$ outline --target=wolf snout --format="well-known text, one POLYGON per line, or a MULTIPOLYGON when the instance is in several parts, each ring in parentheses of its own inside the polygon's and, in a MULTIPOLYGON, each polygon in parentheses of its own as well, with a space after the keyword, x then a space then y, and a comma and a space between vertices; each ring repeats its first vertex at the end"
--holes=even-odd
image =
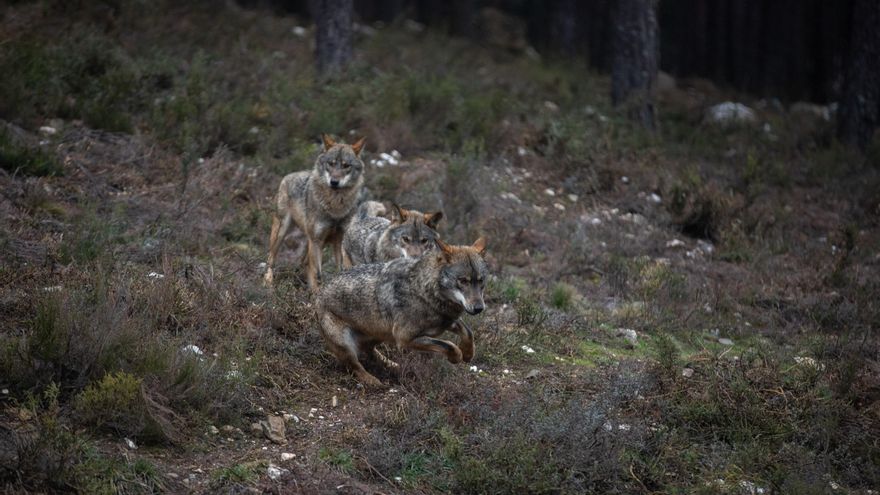
MULTIPOLYGON (((478 303, 478 304, 473 305, 467 312, 472 315, 476 315, 482 312, 485 308, 483 304, 482 303, 478 303)), ((464 308, 467 309, 469 308, 464 308)))
POLYGON ((331 188, 338 188, 340 184, 340 181, 337 179, 332 179, 331 178, 330 183, 331 188))

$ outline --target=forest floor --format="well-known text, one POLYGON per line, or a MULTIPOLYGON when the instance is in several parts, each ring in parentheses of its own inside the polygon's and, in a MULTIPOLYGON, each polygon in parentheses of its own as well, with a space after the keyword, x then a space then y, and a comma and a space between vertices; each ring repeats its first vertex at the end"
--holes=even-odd
POLYGON ((112 493, 876 493, 880 486, 880 365, 876 330, 880 315, 880 148, 862 157, 838 145, 821 108, 737 95, 700 80, 665 81, 658 97, 658 133, 645 133, 608 105, 608 78, 576 64, 447 37, 410 22, 358 29, 354 65, 346 77, 328 85, 314 80, 310 27, 295 18, 227 7, 158 7, 126 2, 73 9, 49 2, 29 2, 6 8, 0 28, 0 116, 0 321, 0 491, 112 493), (321 131, 347 139, 366 135, 366 179, 373 198, 424 211, 443 210, 443 238, 462 244, 486 235, 491 272, 486 313, 468 319, 476 334, 476 358, 466 365, 389 349, 403 367, 394 375, 373 367, 389 388, 365 391, 324 349, 296 259, 297 237, 283 250, 275 289, 262 286, 272 196, 283 174, 311 167, 321 131), (732 99, 754 108, 756 122, 724 125, 706 122, 707 108, 732 99), (279 416, 285 439, 271 440, 256 424, 279 416))

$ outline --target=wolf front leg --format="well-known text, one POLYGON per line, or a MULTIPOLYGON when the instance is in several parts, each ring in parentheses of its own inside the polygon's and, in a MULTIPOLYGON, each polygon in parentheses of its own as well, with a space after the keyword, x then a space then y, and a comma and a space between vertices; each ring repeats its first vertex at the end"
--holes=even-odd
POLYGON ((269 250, 267 264, 267 270, 264 276, 264 280, 266 284, 271 286, 274 281, 273 267, 280 247, 291 226, 292 219, 290 214, 285 214, 282 220, 277 214, 273 216, 273 221, 270 235, 269 250))
POLYGON ((411 340, 406 345, 408 348, 426 352, 431 352, 445 355, 450 363, 456 364, 461 362, 463 358, 463 354, 461 349, 453 343, 449 341, 425 336, 421 336, 411 340))
POLYGON ((450 328, 450 331, 460 336, 460 347, 462 354, 462 358, 464 362, 470 362, 474 356, 475 348, 473 338, 473 334, 469 326, 459 319, 454 322, 450 328))
POLYGON ((310 235, 308 242, 308 249, 307 256, 308 260, 307 271, 307 278, 309 287, 314 293, 318 288, 318 281, 321 276, 322 266, 321 268, 322 258, 322 246, 320 242, 313 240, 310 235))

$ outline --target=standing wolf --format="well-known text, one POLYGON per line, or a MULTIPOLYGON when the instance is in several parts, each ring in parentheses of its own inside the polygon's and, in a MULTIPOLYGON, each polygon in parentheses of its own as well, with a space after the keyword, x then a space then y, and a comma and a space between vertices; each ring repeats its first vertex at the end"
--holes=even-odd
POLYGON ((273 266, 280 246, 294 221, 309 239, 306 253, 308 285, 316 291, 318 279, 321 275, 321 265, 324 244, 332 244, 337 265, 341 267, 342 259, 342 238, 348 223, 355 210, 362 190, 364 165, 360 158, 365 139, 361 139, 351 145, 335 142, 329 135, 323 135, 323 150, 315 162, 313 170, 293 173, 282 179, 276 199, 276 208, 273 219, 265 280, 270 286, 273 282, 273 266))
POLYGON ((343 255, 348 266, 389 261, 399 257, 418 257, 435 247, 435 240, 438 236, 436 228, 443 216, 442 212, 424 213, 414 210, 406 210, 394 204, 391 220, 374 215, 383 205, 372 201, 366 201, 359 207, 344 235, 343 242, 343 255))
POLYGON ((317 300, 317 307, 323 336, 328 347, 340 361, 350 367, 362 383, 369 385, 380 385, 379 380, 364 369, 358 357, 359 351, 367 351, 387 366, 396 366, 375 348, 382 343, 394 343, 398 347, 442 354, 452 363, 471 360, 474 354, 473 333, 459 318, 464 311, 475 316, 484 310, 483 292, 488 271, 482 256, 486 241, 481 237, 471 246, 450 246, 435 238, 438 249, 419 258, 398 258, 386 263, 361 265, 336 275, 322 287, 317 300), (449 341, 436 338, 447 330, 459 335, 461 348, 449 341))

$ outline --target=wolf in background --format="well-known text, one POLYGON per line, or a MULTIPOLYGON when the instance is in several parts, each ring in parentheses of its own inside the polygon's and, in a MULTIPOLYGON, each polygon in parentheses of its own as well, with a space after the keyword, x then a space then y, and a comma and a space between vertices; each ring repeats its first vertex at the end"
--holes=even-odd
POLYGON ((364 163, 359 159, 366 139, 361 139, 351 145, 336 142, 329 135, 323 135, 323 152, 317 157, 312 170, 292 173, 282 179, 277 195, 270 238, 265 282, 270 286, 273 282, 273 267, 281 244, 294 222, 307 235, 308 243, 304 261, 307 265, 307 278, 310 289, 316 290, 321 273, 323 247, 327 244, 332 245, 337 266, 342 267, 342 239, 347 225, 355 211, 363 188, 364 176, 364 163))
POLYGON ((436 229, 443 216, 443 212, 424 213, 414 210, 406 210, 393 203, 391 220, 377 216, 375 213, 384 209, 380 202, 368 201, 362 204, 352 219, 344 235, 343 242, 343 254, 347 266, 383 262, 402 257, 417 257, 434 249, 438 235, 436 229))
POLYGON ((337 274, 323 285, 317 299, 317 309, 323 337, 328 347, 342 363, 350 367, 361 382, 367 385, 381 385, 380 381, 364 369, 359 359, 361 351, 369 353, 387 366, 397 366, 375 348, 382 343, 394 344, 398 347, 442 354, 452 363, 471 360, 475 351, 472 331, 459 319, 464 311, 475 316, 485 309, 483 295, 488 269, 482 255, 485 249, 485 240, 481 237, 471 246, 450 246, 435 238, 437 250, 418 258, 398 258, 386 263, 360 265, 337 274), (447 330, 459 335, 461 348, 448 340, 436 338, 447 330))

